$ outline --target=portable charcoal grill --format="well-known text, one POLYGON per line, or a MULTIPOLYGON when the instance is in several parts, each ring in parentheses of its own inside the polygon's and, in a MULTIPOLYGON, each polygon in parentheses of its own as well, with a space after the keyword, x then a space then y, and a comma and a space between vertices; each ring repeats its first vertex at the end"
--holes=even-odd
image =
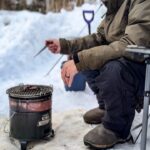
POLYGON ((19 140, 21 144, 21 150, 26 150, 28 142, 32 142, 31 141, 44 139, 48 137, 53 137, 54 135, 54 131, 52 130, 51 115, 51 110, 52 100, 51 100, 53 89, 51 86, 35 85, 18 85, 20 86, 13 87, 7 90, 7 94, 9 95, 10 115, 10 137, 14 138, 19 140))

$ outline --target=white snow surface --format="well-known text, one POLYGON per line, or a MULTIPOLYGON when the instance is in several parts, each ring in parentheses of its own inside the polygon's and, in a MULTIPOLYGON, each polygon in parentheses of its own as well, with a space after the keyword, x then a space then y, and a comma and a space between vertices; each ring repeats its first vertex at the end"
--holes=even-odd
MULTIPOLYGON (((13 12, 7 11, 0 11, 0 84, 1 82, 0 91, 0 150, 15 150, 19 149, 19 144, 15 142, 11 143, 8 134, 4 132, 5 126, 9 126, 7 120, 9 112, 9 104, 8 95, 6 94, 6 90, 21 83, 28 84, 38 84, 53 85, 54 90, 52 99, 53 101, 53 120, 54 130, 56 130, 56 137, 50 142, 41 142, 34 145, 33 150, 46 150, 50 149, 57 150, 77 150, 75 149, 83 150, 87 150, 82 141, 83 137, 88 131, 94 127, 94 126, 87 125, 83 122, 82 117, 86 110, 97 107, 97 100, 87 85, 85 92, 65 92, 64 85, 60 77, 60 70, 61 62, 66 59, 65 55, 62 60, 48 76, 44 76, 55 63, 60 56, 52 54, 46 50, 36 58, 32 58, 44 45, 46 39, 63 37, 61 38, 71 38, 87 35, 87 27, 80 36, 79 33, 85 25, 82 15, 82 9, 92 9, 97 10, 100 5, 93 5, 85 4, 81 7, 77 8, 70 12, 63 10, 59 13, 53 13, 51 12, 45 15, 38 13, 26 11, 13 12)), ((106 10, 103 6, 95 16, 95 18, 92 24, 92 32, 96 32, 97 27, 101 21, 101 17, 106 10)), ((113 149, 122 150, 126 149, 131 150, 139 150, 140 138, 136 145, 128 144, 118 145, 113 149)), ((133 126, 141 122, 141 114, 137 114, 133 123, 133 126)), ((148 130, 148 147, 150 147, 150 133, 148 130)), ((133 137, 137 136, 138 131, 133 132, 133 137)))

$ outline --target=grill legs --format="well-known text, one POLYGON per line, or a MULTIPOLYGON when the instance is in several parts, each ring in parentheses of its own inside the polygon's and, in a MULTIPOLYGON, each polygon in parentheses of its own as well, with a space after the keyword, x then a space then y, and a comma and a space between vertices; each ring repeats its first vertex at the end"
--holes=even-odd
POLYGON ((28 142, 26 141, 20 141, 21 146, 21 150, 27 150, 27 146, 28 142))

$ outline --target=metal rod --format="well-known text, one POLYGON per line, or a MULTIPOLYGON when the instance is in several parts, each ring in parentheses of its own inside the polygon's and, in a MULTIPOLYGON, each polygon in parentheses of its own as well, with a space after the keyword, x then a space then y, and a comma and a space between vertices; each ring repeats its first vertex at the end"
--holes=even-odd
MULTIPOLYGON (((150 95, 148 94, 149 95, 145 95, 144 100, 143 116, 143 121, 142 121, 143 123, 142 128, 141 143, 141 150, 146 150, 147 134, 148 117, 149 109, 149 105, 150 95)), ((150 64, 147 64, 146 69, 145 85, 145 94, 150 91, 150 64)))
POLYGON ((47 45, 45 45, 38 53, 34 55, 34 59, 36 57, 41 53, 47 48, 47 45))
POLYGON ((51 68, 47 73, 45 76, 45 77, 48 76, 55 67, 63 57, 65 55, 61 55, 59 58, 51 68))
POLYGON ((91 26, 92 25, 88 24, 89 36, 91 33, 91 26))
MULTIPOLYGON (((141 127, 142 127, 143 123, 141 123, 137 125, 131 130, 133 131, 141 127)), ((150 117, 150 113, 148 116, 148 120, 150 117)))
POLYGON ((16 112, 13 112, 7 121, 4 126, 4 130, 2 130, 6 133, 9 133, 9 131, 6 131, 6 127, 12 118, 15 116, 16 112))

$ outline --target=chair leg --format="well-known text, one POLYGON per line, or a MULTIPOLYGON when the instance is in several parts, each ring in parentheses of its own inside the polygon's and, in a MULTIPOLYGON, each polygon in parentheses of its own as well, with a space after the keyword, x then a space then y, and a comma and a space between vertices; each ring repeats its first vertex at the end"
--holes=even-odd
POLYGON ((146 69, 145 85, 145 94, 144 101, 143 116, 143 123, 142 128, 141 143, 141 150, 146 150, 147 134, 148 118, 149 109, 150 93, 150 64, 147 64, 146 69))

